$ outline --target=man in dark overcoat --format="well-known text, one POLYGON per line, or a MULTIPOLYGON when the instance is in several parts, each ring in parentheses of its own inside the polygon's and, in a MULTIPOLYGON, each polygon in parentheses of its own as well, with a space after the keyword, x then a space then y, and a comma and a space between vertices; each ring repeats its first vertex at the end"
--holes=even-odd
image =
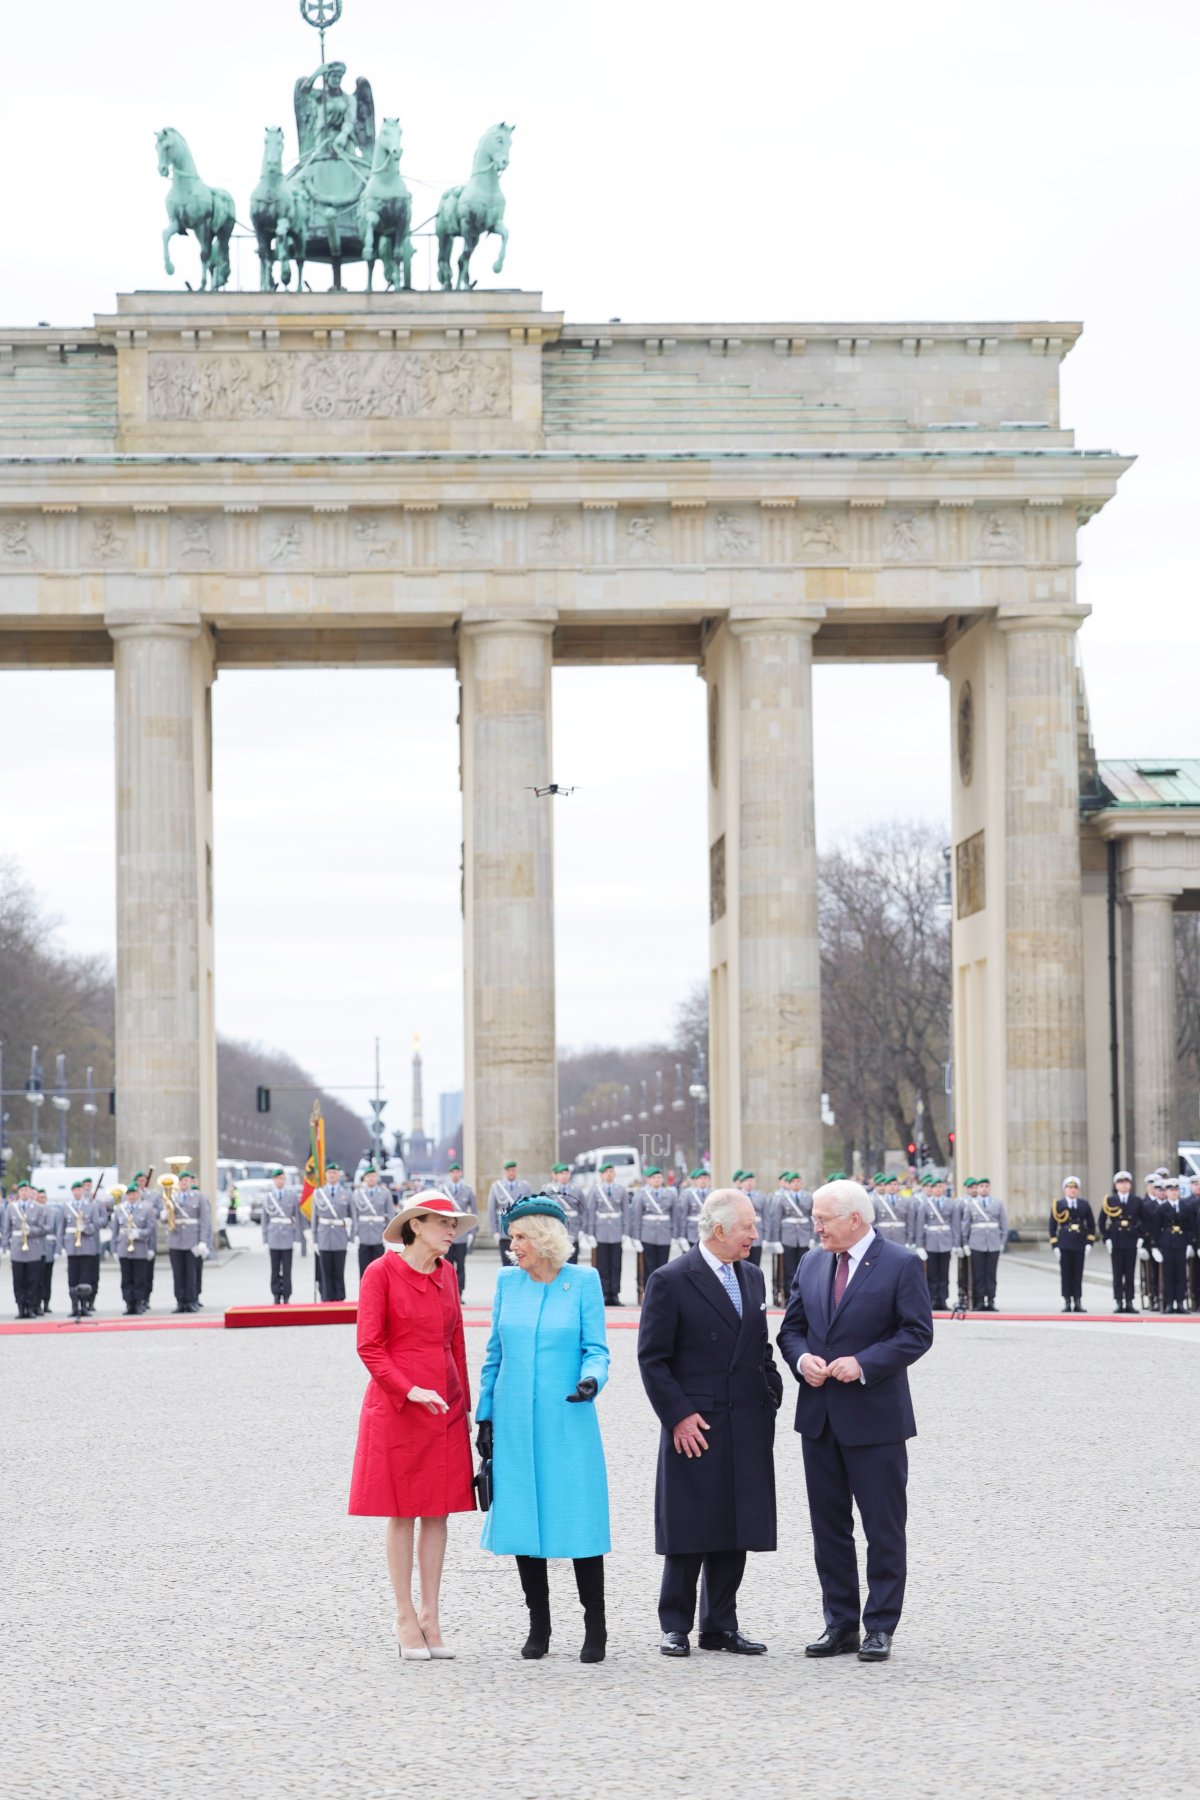
POLYGON ((638 1347, 640 1375, 661 1426, 655 1502, 656 1550, 665 1558, 659 1605, 662 1654, 688 1656, 700 1582, 700 1648, 761 1655, 767 1647, 743 1635, 738 1627, 737 1596, 748 1551, 776 1550, 776 1515, 773 1450, 776 1412, 784 1389, 767 1335, 765 1277, 747 1258, 758 1236, 754 1203, 737 1189, 719 1189, 705 1197, 696 1247, 653 1272, 645 1289, 638 1347))

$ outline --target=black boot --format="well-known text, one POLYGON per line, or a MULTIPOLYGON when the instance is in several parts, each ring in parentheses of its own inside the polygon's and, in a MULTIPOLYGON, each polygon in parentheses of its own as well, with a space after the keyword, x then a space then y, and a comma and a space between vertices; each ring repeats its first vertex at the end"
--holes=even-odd
POLYGON ((605 1605, 603 1556, 573 1559, 578 1594, 584 1610, 585 1636, 579 1659, 584 1663, 596 1663, 605 1659, 607 1638, 605 1605))
POLYGON ((548 1652, 551 1630, 547 1562, 543 1559, 517 1555, 516 1560, 530 1619, 529 1635, 520 1653, 525 1660, 542 1659, 548 1652))

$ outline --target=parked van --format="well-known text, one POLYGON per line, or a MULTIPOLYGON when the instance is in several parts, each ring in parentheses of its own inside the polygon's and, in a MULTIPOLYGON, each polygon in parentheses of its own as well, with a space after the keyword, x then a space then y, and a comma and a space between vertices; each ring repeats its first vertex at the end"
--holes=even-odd
POLYGON ((637 1148, 629 1145, 600 1146, 577 1156, 572 1166, 571 1178, 582 1191, 587 1192, 598 1182, 600 1169, 610 1162, 613 1166, 613 1180, 628 1190, 642 1183, 641 1160, 637 1148))
POLYGON ((45 1189, 47 1201, 64 1201, 70 1198, 72 1181, 92 1179, 94 1193, 107 1195, 108 1191, 118 1180, 116 1168, 93 1165, 83 1167, 38 1165, 32 1172, 32 1182, 35 1187, 45 1189))

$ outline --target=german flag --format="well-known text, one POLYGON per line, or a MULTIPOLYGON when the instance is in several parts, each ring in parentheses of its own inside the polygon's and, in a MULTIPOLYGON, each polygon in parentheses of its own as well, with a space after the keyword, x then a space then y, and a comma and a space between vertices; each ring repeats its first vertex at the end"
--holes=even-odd
POLYGON ((304 1217, 311 1222, 312 1214, 312 1198, 316 1190, 324 1185, 326 1176, 325 1151, 325 1126, 318 1101, 314 1100, 310 1121, 310 1151, 305 1168, 300 1205, 300 1210, 304 1217))

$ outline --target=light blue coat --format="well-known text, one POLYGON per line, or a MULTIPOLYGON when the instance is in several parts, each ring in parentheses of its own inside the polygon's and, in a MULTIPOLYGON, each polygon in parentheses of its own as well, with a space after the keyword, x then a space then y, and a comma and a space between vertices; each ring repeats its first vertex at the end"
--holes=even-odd
POLYGON ((552 1283, 537 1283, 520 1268, 505 1268, 498 1277, 476 1411, 476 1421, 493 1420, 494 1501, 485 1521, 481 1545, 497 1554, 580 1558, 606 1554, 610 1548, 607 1478, 595 1402, 567 1403, 581 1378, 591 1376, 603 1389, 609 1366, 602 1288, 595 1269, 566 1264, 552 1283))

